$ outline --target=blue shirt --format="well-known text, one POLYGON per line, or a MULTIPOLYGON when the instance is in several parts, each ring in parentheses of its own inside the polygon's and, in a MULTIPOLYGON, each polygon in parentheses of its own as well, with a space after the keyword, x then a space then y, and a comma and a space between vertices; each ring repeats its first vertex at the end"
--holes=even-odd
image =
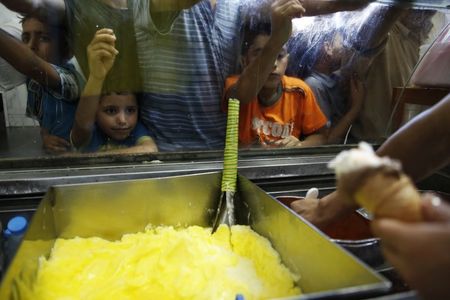
POLYGON ((49 134, 63 138, 68 141, 70 133, 74 120, 77 104, 81 91, 82 81, 81 77, 72 65, 68 63, 62 66, 53 66, 60 76, 61 82, 59 89, 55 90, 50 89, 31 79, 27 79, 27 87, 28 91, 26 115, 37 120, 42 128, 48 130, 49 134))
POLYGON ((135 27, 139 65, 142 74, 144 93, 140 107, 141 119, 154 135, 160 151, 223 149, 225 136, 226 116, 221 109, 221 101, 225 79, 231 74, 236 73, 239 58, 240 0, 218 0, 214 11, 208 0, 201 1, 190 9, 182 10, 170 25, 165 28, 156 28, 149 12, 149 0, 134 1, 135 27))
POLYGON ((126 148, 138 145, 139 142, 146 138, 150 138, 149 132, 145 126, 140 122, 138 121, 135 127, 127 138, 121 141, 117 141, 112 139, 103 133, 99 127, 95 124, 92 134, 91 139, 88 145, 80 148, 81 152, 98 152, 126 148))

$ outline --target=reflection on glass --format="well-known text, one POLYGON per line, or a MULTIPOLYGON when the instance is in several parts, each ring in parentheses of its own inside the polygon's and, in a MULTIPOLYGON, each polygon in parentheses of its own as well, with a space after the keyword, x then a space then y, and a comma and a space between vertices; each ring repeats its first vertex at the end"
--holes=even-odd
POLYGON ((415 8, 396 6, 385 0, 359 7, 352 7, 341 1, 318 8, 316 1, 305 1, 302 9, 294 5, 289 16, 280 17, 273 2, 282 5, 296 1, 240 1, 204 0, 192 5, 192 1, 178 1, 176 8, 163 1, 159 4, 148 1, 71 0, 54 7, 45 7, 36 14, 27 14, 22 22, 13 10, 26 13, 28 1, 4 1, 0 11, 0 35, 2 46, 0 53, 0 84, 4 117, 0 126, 1 140, 0 157, 56 155, 74 155, 85 152, 94 137, 102 149, 128 138, 133 138, 119 153, 138 151, 150 152, 156 150, 163 152, 223 149, 226 123, 225 94, 232 97, 234 92, 249 100, 241 100, 241 127, 246 127, 252 136, 250 143, 241 143, 246 148, 304 147, 325 144, 339 144, 365 140, 378 143, 393 132, 392 117, 395 104, 394 89, 409 84, 409 79, 419 59, 449 21, 449 14, 446 1, 416 1, 415 8), (256 118, 244 102, 263 104, 258 113, 279 102, 283 95, 292 92, 304 95, 294 101, 303 103, 309 94, 325 119, 319 122, 305 122, 312 114, 302 106, 291 108, 298 114, 279 119, 281 112, 264 114, 264 118, 256 118), (247 57, 244 25, 271 21, 272 28, 263 36, 263 44, 248 44, 253 60, 247 57), (104 95, 137 95, 131 106, 102 105, 104 95), (145 133, 135 134, 136 125, 122 124, 131 107, 140 110, 135 122, 145 133), (107 128, 98 123, 101 111, 111 118, 112 125, 107 128), (286 63, 286 76, 297 80, 290 86, 276 66, 286 63), (228 94, 226 78, 236 78, 228 94), (147 149, 143 140, 152 141, 157 144, 147 149), (38 119, 39 127, 25 115, 38 119), (69 138, 75 125, 75 141, 69 138), (316 135, 321 139, 309 144, 316 135), (107 34, 97 35, 107 27, 107 34), (111 113, 118 110, 117 118, 111 113))

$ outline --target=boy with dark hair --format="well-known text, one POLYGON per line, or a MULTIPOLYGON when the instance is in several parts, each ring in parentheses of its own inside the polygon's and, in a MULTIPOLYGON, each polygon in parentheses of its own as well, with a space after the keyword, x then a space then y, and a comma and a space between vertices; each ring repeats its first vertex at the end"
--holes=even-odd
POLYGON ((66 39, 65 30, 60 27, 50 25, 47 21, 36 15, 31 14, 25 16, 22 21, 22 43, 4 31, 0 28, 0 55, 20 72, 27 76, 28 97, 27 102, 27 115, 37 119, 41 127, 41 134, 44 148, 48 153, 58 154, 70 150, 69 136, 73 121, 77 102, 80 94, 82 81, 81 77, 72 65, 67 62, 71 55, 66 39))
POLYGON ((299 77, 303 79, 311 88, 323 113, 325 114, 328 120, 327 129, 327 144, 340 143, 345 140, 345 136, 354 121, 357 117, 362 107, 365 94, 365 89, 362 80, 355 70, 351 76, 347 76, 348 71, 346 68, 354 69, 351 65, 342 67, 343 61, 351 53, 345 44, 344 32, 340 30, 329 30, 327 33, 324 29, 324 33, 318 34, 314 41, 312 46, 304 53, 300 63, 300 72, 299 77))
POLYGON ((116 37, 111 29, 104 28, 97 31, 87 49, 87 54, 90 72, 85 88, 82 93, 71 133, 71 142, 75 147, 83 152, 133 153, 144 152, 154 152, 158 150, 148 131, 138 119, 138 107, 136 95, 130 92, 111 92, 103 93, 105 80, 114 63, 118 52, 115 47, 116 37))
POLYGON ((284 76, 289 56, 284 45, 290 35, 292 28, 292 18, 300 16, 305 12, 299 0, 275 0, 271 6, 271 22, 248 23, 244 28, 244 33, 242 49, 242 62, 244 69, 241 75, 228 78, 225 85, 225 101, 231 97, 236 98, 241 102, 239 132, 240 146, 251 146, 255 145, 264 146, 293 147, 321 145, 326 139, 322 132, 327 120, 321 111, 310 88, 300 79, 284 76), (300 141, 300 137, 305 139, 300 141))

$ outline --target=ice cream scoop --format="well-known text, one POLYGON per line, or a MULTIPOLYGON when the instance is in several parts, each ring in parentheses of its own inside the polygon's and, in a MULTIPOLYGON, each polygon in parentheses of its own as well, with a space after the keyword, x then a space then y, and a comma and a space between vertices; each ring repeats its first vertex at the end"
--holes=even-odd
POLYGON ((329 167, 335 170, 338 191, 342 196, 355 202, 373 214, 374 218, 385 217, 400 219, 406 221, 419 221, 422 219, 421 210, 421 198, 419 193, 409 177, 402 171, 400 162, 386 157, 378 157, 369 144, 362 142, 357 148, 341 152, 336 158, 329 163, 329 167))

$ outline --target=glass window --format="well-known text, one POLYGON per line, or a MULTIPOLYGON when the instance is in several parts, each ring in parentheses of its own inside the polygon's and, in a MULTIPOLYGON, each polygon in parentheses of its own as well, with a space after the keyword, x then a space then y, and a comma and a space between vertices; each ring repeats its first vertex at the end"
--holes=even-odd
POLYGON ((285 10, 272 4, 283 1, 239 0, 166 1, 102 0, 29 1, 5 0, 0 5, 0 89, 1 93, 0 144, 0 159, 50 156, 56 164, 65 160, 59 157, 76 157, 88 154, 181 153, 216 150, 224 150, 229 98, 240 99, 238 131, 240 148, 249 154, 269 150, 273 153, 282 148, 300 148, 353 143, 363 140, 375 143, 381 142, 405 122, 445 96, 450 90, 448 45, 450 38, 448 1, 414 1, 413 5, 394 5, 397 1, 378 1, 368 4, 363 1, 304 1, 285 10), (32 2, 40 8, 32 11, 32 2))

